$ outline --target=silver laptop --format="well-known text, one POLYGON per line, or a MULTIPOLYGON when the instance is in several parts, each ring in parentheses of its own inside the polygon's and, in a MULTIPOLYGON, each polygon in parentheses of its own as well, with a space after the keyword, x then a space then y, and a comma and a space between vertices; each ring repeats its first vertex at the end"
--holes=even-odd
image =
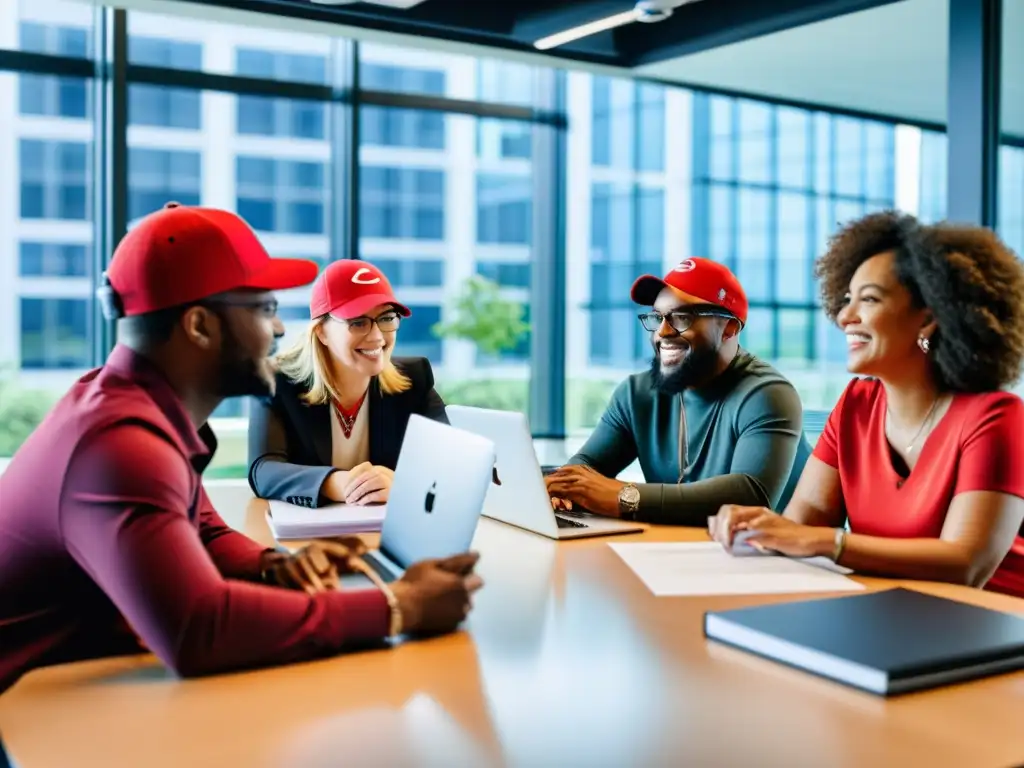
POLYGON ((604 535, 633 533, 645 530, 642 524, 595 515, 575 509, 569 512, 553 510, 533 444, 532 437, 526 416, 518 412, 494 410, 450 404, 446 409, 451 425, 489 439, 495 446, 497 457, 483 511, 485 516, 558 540, 604 535))
POLYGON ((364 559, 387 582, 399 579, 407 567, 421 560, 446 557, 468 551, 472 542, 492 477, 495 455, 494 443, 486 438, 415 414, 410 417, 392 482, 378 550, 368 552, 364 559))

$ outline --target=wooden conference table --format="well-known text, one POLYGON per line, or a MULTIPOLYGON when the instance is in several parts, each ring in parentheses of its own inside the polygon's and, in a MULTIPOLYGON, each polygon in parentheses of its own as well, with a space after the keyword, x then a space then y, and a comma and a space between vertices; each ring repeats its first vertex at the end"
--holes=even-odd
MULTIPOLYGON (((701 628, 703 611, 799 598, 795 595, 657 599, 607 545, 611 541, 678 541, 707 539, 700 530, 653 528, 640 535, 557 543, 486 519, 481 521, 475 545, 483 554, 480 570, 487 582, 464 633, 305 664, 179 682, 149 656, 79 663, 32 672, 0 699, 0 733, 17 768, 161 766, 492 766, 874 766, 901 765, 1005 767, 1024 763, 1024 672, 886 700, 704 641, 701 628)), ((917 582, 913 588, 1007 611, 1024 613, 1024 601, 961 587, 917 582)), ((254 537, 269 542, 261 501, 225 518, 254 537)), ((869 588, 892 586, 894 581, 862 579, 869 588)))

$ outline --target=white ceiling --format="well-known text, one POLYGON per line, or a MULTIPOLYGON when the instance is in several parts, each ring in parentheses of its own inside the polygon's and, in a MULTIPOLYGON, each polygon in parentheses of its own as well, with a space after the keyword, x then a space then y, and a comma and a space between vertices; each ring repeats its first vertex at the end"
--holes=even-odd
MULTIPOLYGON (((776 97, 942 124, 946 122, 946 79, 948 43, 948 0, 904 0, 875 9, 848 15, 637 69, 637 74, 680 83, 776 97)), ((1024 138, 1024 0, 1004 0, 1002 98, 1002 132, 1024 138)))

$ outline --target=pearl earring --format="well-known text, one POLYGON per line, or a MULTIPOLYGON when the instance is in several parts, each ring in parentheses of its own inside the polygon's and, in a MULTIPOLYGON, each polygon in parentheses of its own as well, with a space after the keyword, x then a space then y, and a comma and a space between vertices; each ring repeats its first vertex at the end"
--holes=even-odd
POLYGON ((923 353, 927 355, 930 350, 930 339, 924 336, 920 336, 918 339, 918 345, 923 353))

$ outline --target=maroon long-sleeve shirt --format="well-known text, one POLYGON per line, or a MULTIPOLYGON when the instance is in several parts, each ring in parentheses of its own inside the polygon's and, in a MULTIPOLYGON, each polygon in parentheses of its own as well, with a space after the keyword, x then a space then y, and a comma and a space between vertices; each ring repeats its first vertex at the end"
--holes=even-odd
POLYGON ((141 650, 124 621, 161 660, 184 677, 326 656, 351 643, 383 638, 389 629, 389 607, 377 590, 325 593, 314 596, 257 583, 263 547, 225 525, 211 505, 200 480, 217 444, 208 426, 196 430, 166 379, 150 362, 120 345, 103 366, 80 379, 21 447, 0 479, 0 693, 31 667, 141 650))

